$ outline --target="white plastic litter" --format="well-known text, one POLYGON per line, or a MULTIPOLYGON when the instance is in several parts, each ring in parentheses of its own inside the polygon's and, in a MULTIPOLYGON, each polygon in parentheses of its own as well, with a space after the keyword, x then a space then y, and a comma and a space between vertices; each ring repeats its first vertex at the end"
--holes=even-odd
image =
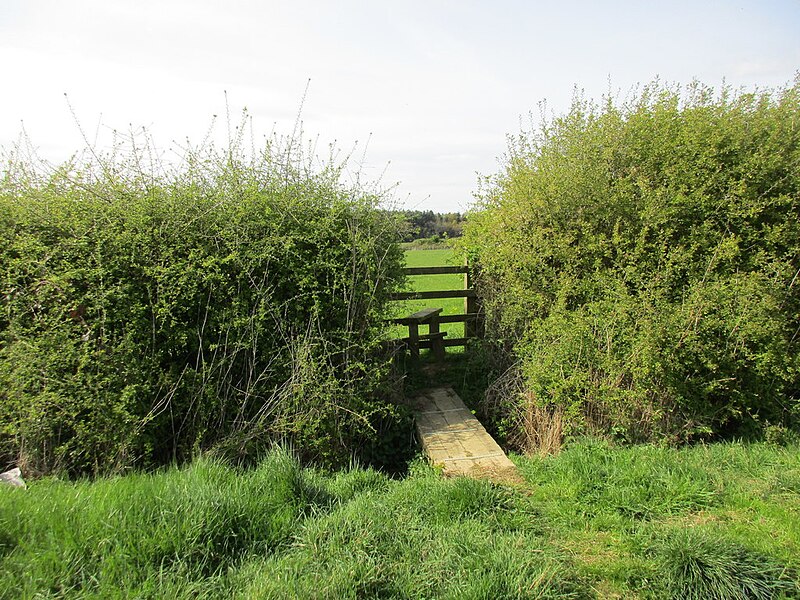
POLYGON ((21 476, 21 472, 19 468, 15 468, 0 474, 0 482, 8 484, 16 487, 20 487, 25 488, 27 487, 24 481, 21 476))

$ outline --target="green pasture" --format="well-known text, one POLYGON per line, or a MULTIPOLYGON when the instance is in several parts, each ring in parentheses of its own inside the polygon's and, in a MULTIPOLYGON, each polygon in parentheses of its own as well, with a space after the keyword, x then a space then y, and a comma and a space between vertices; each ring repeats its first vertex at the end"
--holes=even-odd
MULTIPOLYGON (((393 316, 398 317, 406 316, 416 311, 426 308, 443 308, 442 315, 464 314, 465 310, 463 298, 448 298, 444 299, 399 301, 394 303, 393 316)), ((450 248, 430 250, 405 250, 406 267, 441 266, 458 266, 462 264, 460 257, 450 248)), ((412 276, 408 278, 406 291, 436 291, 460 289, 464 288, 464 274, 446 274, 444 275, 434 275, 412 276)), ((449 323, 441 325, 441 330, 447 332, 447 338, 453 338, 464 337, 464 323, 449 323)), ((405 327, 398 326, 391 329, 390 337, 403 337, 408 334, 405 327)), ((460 351, 460 348, 450 348, 447 352, 460 351)))

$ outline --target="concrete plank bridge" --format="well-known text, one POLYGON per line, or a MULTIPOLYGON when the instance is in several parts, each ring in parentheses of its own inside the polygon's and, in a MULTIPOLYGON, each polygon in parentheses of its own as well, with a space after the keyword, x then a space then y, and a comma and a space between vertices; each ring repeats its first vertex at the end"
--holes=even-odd
POLYGON ((409 401, 415 416, 417 432, 424 451, 433 464, 442 468, 444 476, 465 476, 488 479, 501 483, 516 484, 523 482, 515 466, 451 387, 440 387, 420 391, 409 401))
MULTIPOLYGON (((417 392, 409 401, 414 412, 418 437, 425 453, 434 465, 441 467, 445 476, 465 476, 490 479, 502 483, 518 484, 523 482, 515 466, 451 387, 438 387, 417 392)), ((434 361, 441 363, 445 358, 445 348, 457 346, 466 346, 471 339, 483 337, 485 327, 480 300, 472 286, 472 271, 466 264, 461 266, 406 267, 404 274, 411 276, 453 274, 464 274, 463 289, 451 290, 401 292, 393 294, 393 299, 400 301, 414 299, 464 298, 464 314, 442 315, 442 307, 428 307, 405 317, 392 319, 393 323, 408 327, 408 336, 394 341, 395 356, 402 358, 408 350, 411 368, 420 368, 420 349, 430 349, 434 361), (464 322, 464 338, 446 339, 447 333, 440 330, 440 324, 464 322), (427 325, 427 333, 419 331, 427 325)))

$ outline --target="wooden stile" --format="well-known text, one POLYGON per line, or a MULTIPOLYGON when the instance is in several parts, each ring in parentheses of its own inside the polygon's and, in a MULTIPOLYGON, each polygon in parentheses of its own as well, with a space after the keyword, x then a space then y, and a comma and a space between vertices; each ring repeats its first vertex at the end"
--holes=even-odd
POLYGON ((427 308, 402 318, 392 319, 394 323, 405 325, 409 328, 409 336, 401 340, 408 349, 412 358, 418 358, 420 348, 430 348, 437 359, 443 358, 446 347, 464 346, 472 338, 483 336, 483 318, 480 301, 472 287, 471 271, 465 260, 464 266, 407 267, 403 269, 404 274, 411 275, 464 274, 464 289, 414 292, 398 292, 392 295, 392 300, 464 298, 465 314, 441 316, 442 308, 427 308), (465 322, 465 337, 445 339, 446 333, 440 331, 440 324, 465 322), (419 334, 420 325, 428 325, 428 334, 419 334))

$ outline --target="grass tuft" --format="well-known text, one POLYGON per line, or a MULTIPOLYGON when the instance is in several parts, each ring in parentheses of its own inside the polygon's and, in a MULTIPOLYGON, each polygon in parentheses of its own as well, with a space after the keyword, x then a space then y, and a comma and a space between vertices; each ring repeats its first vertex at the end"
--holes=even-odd
POLYGON ((655 549, 664 583, 670 598, 685 600, 764 600, 792 595, 796 596, 800 591, 797 581, 797 574, 770 557, 753 552, 742 546, 700 529, 674 529, 662 538, 655 549))

